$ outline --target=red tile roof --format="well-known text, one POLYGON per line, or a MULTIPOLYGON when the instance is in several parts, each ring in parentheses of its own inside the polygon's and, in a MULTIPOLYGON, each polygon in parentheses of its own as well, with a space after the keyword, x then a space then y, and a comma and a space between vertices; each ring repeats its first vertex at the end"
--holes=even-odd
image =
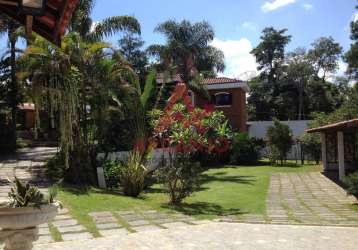
POLYGON ((223 77, 219 77, 215 78, 205 78, 203 82, 203 84, 207 85, 216 84, 221 84, 234 83, 243 82, 240 80, 231 78, 223 77))
MULTIPOLYGON (((214 78, 205 78, 202 83, 202 84, 207 85, 219 84, 238 83, 242 82, 241 80, 225 77, 218 77, 214 78)), ((171 79, 169 76, 169 79, 163 79, 165 78, 163 74, 158 74, 158 75, 157 79, 158 83, 169 82, 173 83, 176 82, 181 82, 183 81, 180 75, 178 74, 172 76, 171 79)))

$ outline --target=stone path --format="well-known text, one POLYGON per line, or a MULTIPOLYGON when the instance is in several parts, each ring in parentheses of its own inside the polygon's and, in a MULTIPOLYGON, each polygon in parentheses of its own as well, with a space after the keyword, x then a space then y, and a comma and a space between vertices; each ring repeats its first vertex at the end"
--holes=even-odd
POLYGON ((252 250, 353 250, 357 249, 358 243, 358 228, 343 227, 315 226, 270 225, 266 224, 223 223, 216 223, 212 222, 204 225, 187 226, 171 229, 136 233, 123 236, 119 236, 78 241, 58 243, 47 245, 39 245, 35 246, 34 250, 45 250, 49 249, 54 250, 93 250, 97 249, 106 250, 146 250, 150 249, 161 250, 165 250, 169 249, 176 250, 213 250, 229 249, 252 250))
POLYGON ((36 148, 31 148, 19 149, 16 154, 6 155, 0 157, 0 202, 6 200, 12 184, 8 181, 13 181, 15 176, 21 180, 28 181, 33 184, 39 187, 44 191, 44 188, 48 187, 48 182, 46 178, 44 166, 46 160, 50 158, 57 152, 57 148, 40 147, 36 148))
POLYGON ((90 213, 89 215, 91 216, 101 236, 125 235, 131 233, 136 232, 153 231, 163 229, 190 225, 194 225, 194 218, 179 213, 173 214, 169 214, 160 212, 153 210, 146 211, 137 211, 99 212, 90 213))
POLYGON ((352 197, 348 197, 343 189, 321 174, 313 172, 311 173, 281 173, 272 175, 267 200, 267 214, 266 221, 274 223, 293 224, 326 225, 358 226, 358 213, 349 208, 349 204, 352 204, 356 199, 352 197))

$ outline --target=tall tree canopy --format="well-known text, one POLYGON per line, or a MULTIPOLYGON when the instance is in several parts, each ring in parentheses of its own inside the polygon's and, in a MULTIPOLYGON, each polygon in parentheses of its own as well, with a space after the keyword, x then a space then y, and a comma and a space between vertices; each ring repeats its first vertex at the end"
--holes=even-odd
POLYGON ((325 81, 328 73, 335 73, 338 68, 338 61, 341 57, 342 52, 343 50, 339 43, 335 42, 332 37, 321 37, 315 41, 312 45, 312 49, 308 51, 308 55, 314 67, 317 76, 322 73, 322 80, 325 81))
POLYGON ((273 27, 269 27, 264 29, 262 33, 261 40, 258 46, 250 52, 256 57, 256 61, 258 64, 258 70, 261 71, 261 78, 266 80, 272 84, 278 80, 279 70, 282 64, 285 57, 285 48, 287 44, 291 41, 291 35, 286 35, 287 29, 279 30, 274 29, 273 27))
POLYGON ((275 118, 283 120, 291 119, 308 119, 312 118, 312 112, 318 112, 329 113, 341 106, 345 98, 340 92, 344 85, 344 81, 340 81, 343 85, 336 84, 328 81, 338 68, 338 64, 342 51, 341 46, 330 37, 323 37, 316 40, 308 51, 304 48, 299 48, 289 53, 285 53, 285 47, 292 37, 284 34, 288 31, 284 30, 278 31, 272 28, 267 28, 263 30, 262 40, 257 47, 253 49, 252 54, 255 55, 260 73, 259 77, 253 79, 250 83, 251 92, 248 98, 250 119, 257 120, 271 120, 275 118))
POLYGON ((81 37, 87 40, 100 40, 107 36, 113 35, 118 32, 127 30, 134 33, 140 33, 141 28, 139 23, 134 17, 128 16, 119 16, 109 17, 103 20, 98 22, 94 22, 91 17, 92 12, 95 5, 95 0, 80 0, 78 4, 71 20, 70 31, 72 32, 74 31, 80 33, 81 37))
POLYGON ((199 72, 202 73, 210 72, 211 73, 222 72, 225 67, 223 53, 219 50, 210 45, 210 43, 214 38, 214 29, 206 22, 192 23, 186 20, 179 22, 170 20, 158 25, 155 31, 163 34, 167 39, 166 45, 153 45, 148 48, 148 52, 152 55, 156 56, 166 68, 173 64, 177 68, 177 72, 183 76, 183 80, 188 83, 196 77, 199 72))
MULTIPOLYGON (((351 75, 353 79, 357 81, 358 79, 358 20, 351 22, 351 38, 353 42, 351 45, 350 49, 346 53, 344 57, 345 61, 348 63, 348 67, 347 72, 351 75)), ((358 9, 358 6, 355 8, 358 9)))

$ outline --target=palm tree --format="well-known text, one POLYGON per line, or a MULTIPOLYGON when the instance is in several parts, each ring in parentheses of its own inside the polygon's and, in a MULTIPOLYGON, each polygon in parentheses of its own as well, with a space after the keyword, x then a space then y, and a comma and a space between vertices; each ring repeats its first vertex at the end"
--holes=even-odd
POLYGON ((166 36, 168 42, 164 45, 153 45, 148 48, 148 52, 159 59, 164 67, 167 67, 174 64, 177 68, 177 72, 182 75, 183 80, 187 83, 191 81, 200 73, 212 73, 221 72, 225 69, 224 60, 224 56, 221 51, 210 45, 210 43, 214 38, 214 29, 206 22, 200 22, 193 24, 186 20, 179 23, 172 20, 170 20, 156 26, 155 31, 161 33, 166 36))
POLYGON ((9 149, 14 152, 16 149, 17 133, 16 129, 17 121, 17 115, 18 105, 20 101, 19 94, 19 86, 18 81, 16 75, 17 68, 16 67, 16 55, 18 51, 16 48, 16 44, 18 39, 18 34, 19 24, 12 19, 4 15, 0 15, 0 37, 3 35, 7 35, 8 41, 9 50, 5 54, 4 58, 1 60, 7 61, 6 58, 8 54, 8 58, 10 69, 10 76, 11 80, 9 81, 8 92, 8 103, 10 107, 11 111, 11 126, 13 135, 11 140, 9 144, 9 149))
POLYGON ((64 37, 62 47, 58 48, 39 37, 26 50, 24 57, 28 62, 28 75, 32 76, 33 97, 38 108, 42 106, 40 102, 44 94, 49 93, 51 106, 55 108, 60 116, 59 122, 60 132, 60 147, 67 161, 67 181, 82 183, 95 183, 94 168, 97 140, 101 131, 102 120, 111 102, 116 102, 113 90, 120 87, 133 73, 129 65, 116 53, 110 53, 111 49, 107 43, 99 42, 85 42, 78 33, 69 33, 64 37))
POLYGON ((128 31, 134 33, 140 33, 141 28, 139 23, 134 17, 126 16, 116 16, 107 18, 99 22, 94 22, 91 17, 91 14, 95 5, 95 0, 80 0, 71 20, 70 31, 73 32, 73 31, 78 32, 83 39, 89 41, 96 41, 100 40, 105 37, 112 35, 119 31, 128 31))

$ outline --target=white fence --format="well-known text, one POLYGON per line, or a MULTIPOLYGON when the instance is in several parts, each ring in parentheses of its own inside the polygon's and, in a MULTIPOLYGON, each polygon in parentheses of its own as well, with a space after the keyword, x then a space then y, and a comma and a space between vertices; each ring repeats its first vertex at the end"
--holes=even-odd
MULTIPOLYGON (((275 123, 272 121, 255 121, 253 122, 248 122, 249 127, 248 132, 250 137, 252 138, 265 139, 268 127, 272 126, 275 123)), ((298 121, 280 121, 283 123, 289 126, 292 131, 293 137, 295 138, 299 138, 303 136, 305 132, 305 131, 308 127, 309 120, 300 120, 298 121)), ((291 149, 291 150, 288 155, 288 159, 293 160, 300 159, 301 154, 301 150, 299 145, 295 144, 291 149)), ((263 150, 263 154, 265 154, 266 150, 263 150)))

